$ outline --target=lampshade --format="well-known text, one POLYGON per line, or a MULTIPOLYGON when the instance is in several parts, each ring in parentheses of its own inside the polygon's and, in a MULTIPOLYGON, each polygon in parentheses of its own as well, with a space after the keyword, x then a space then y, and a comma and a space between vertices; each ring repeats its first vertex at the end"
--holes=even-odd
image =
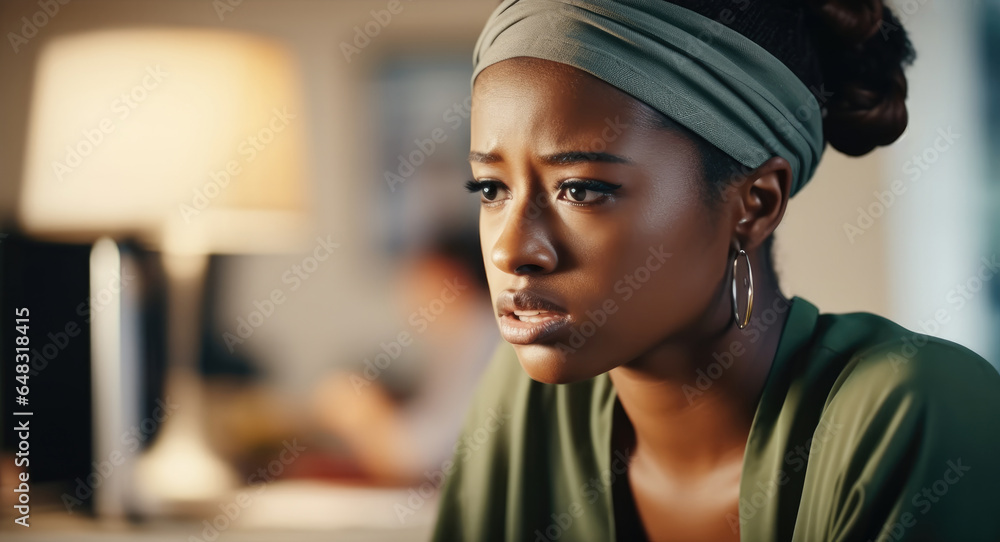
MULTIPOLYGON (((237 483, 232 467, 216 456, 204 437, 201 383, 197 375, 202 288, 209 253, 297 252, 307 241, 309 226, 303 154, 305 126, 298 72, 290 55, 277 42, 227 31, 148 29, 89 32, 56 38, 42 48, 36 70, 19 215, 23 230, 36 237, 88 243, 104 236, 135 238, 161 250, 167 284, 167 373, 163 397, 175 399, 184 406, 164 421, 156 442, 133 463, 129 457, 116 484, 95 488, 101 516, 162 513, 201 506, 237 483)), ((92 366, 95 457, 104 457, 121 446, 114 438, 137 408, 125 393, 140 384, 135 376, 143 364, 138 350, 124 348, 140 335, 127 327, 136 321, 111 310, 92 320, 92 366)), ((119 265, 113 241, 96 243, 91 274, 99 279, 119 265)))
POLYGON ((305 125, 298 71, 284 47, 267 39, 225 31, 160 29, 99 31, 60 37, 47 44, 38 61, 31 111, 19 218, 24 229, 35 236, 89 242, 101 235, 132 236, 171 252, 245 253, 289 250, 305 238, 308 221, 303 152, 305 125))

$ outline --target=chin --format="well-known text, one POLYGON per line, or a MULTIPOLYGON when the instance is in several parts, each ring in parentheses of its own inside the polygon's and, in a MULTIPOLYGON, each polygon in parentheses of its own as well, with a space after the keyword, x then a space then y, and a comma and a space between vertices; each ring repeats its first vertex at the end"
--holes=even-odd
POLYGON ((568 384, 592 378, 605 371, 599 371, 589 370, 588 364, 581 363, 578 353, 567 353, 556 345, 533 344, 529 345, 512 345, 522 368, 530 378, 539 382, 551 384, 568 384))

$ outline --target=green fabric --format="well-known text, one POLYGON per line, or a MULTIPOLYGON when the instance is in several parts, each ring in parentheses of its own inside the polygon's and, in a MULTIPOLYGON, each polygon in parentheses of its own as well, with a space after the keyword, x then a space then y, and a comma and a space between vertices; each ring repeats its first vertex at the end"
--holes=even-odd
MULTIPOLYGON (((907 330, 890 321, 870 313, 820 314, 814 304, 795 296, 748 437, 740 488, 741 541, 1000 541, 1000 376, 988 362, 960 345, 907 330)), ((612 411, 620 407, 608 374, 574 384, 552 385, 533 381, 522 371, 512 347, 502 342, 484 376, 468 416, 442 491, 434 541, 476 541, 615 540, 614 502, 609 484, 612 472, 624 473, 623 457, 611 451, 612 411)))
MULTIPOLYGON (((823 152, 822 117, 817 100, 801 80, 779 60, 747 38, 716 21, 663 0, 506 0, 496 9, 484 27, 475 48, 473 81, 484 68, 500 61, 521 56, 545 59, 577 67, 628 93, 696 133, 748 168, 757 168, 773 155, 787 158, 794 174, 791 196, 798 192, 811 178, 823 152)), ((736 15, 720 13, 720 20, 736 15)))

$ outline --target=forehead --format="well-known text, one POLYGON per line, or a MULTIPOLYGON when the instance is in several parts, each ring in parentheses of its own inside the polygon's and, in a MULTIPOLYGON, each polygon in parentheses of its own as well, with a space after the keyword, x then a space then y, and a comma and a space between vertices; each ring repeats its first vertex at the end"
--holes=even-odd
POLYGON ((475 153, 497 153, 510 157, 524 153, 535 158, 570 151, 599 152, 607 151, 627 158, 637 166, 687 177, 700 170, 700 155, 693 140, 674 129, 664 129, 658 112, 636 98, 590 74, 571 66, 541 59, 518 57, 489 66, 479 74, 474 84, 471 123, 471 150, 475 153))
POLYGON ((473 140, 477 135, 530 131, 533 137, 554 140, 573 139, 574 134, 588 133, 594 130, 640 131, 655 130, 657 113, 645 104, 617 88, 584 71, 568 65, 541 59, 518 57, 494 64, 484 69, 477 77, 473 91, 473 140))

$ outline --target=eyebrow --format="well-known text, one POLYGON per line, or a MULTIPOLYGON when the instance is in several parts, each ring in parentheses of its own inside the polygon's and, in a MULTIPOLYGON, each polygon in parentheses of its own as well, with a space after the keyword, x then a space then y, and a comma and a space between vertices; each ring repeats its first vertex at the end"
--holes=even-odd
MULTIPOLYGON (((621 156, 604 152, 569 151, 543 156, 540 158, 542 162, 548 165, 557 165, 562 166, 590 162, 618 163, 631 164, 631 160, 621 156)), ((504 161, 499 154, 493 153, 486 153, 471 151, 468 158, 469 162, 487 163, 495 163, 504 161)))

